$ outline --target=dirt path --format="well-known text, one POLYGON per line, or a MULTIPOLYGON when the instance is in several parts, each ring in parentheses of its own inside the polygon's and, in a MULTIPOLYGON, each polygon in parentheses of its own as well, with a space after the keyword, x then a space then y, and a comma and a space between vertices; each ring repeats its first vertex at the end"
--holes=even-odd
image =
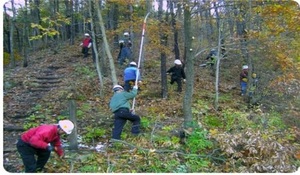
POLYGON ((18 67, 13 70, 5 70, 4 80, 3 115, 3 161, 4 169, 9 172, 22 172, 22 162, 16 150, 15 144, 18 140, 19 136, 24 130, 24 125, 27 118, 34 115, 43 99, 45 97, 49 98, 49 96, 54 97, 53 93, 57 90, 68 87, 69 78, 70 78, 69 74, 71 73, 73 64, 77 64, 81 62, 84 64, 84 61, 80 55, 68 55, 62 50, 60 55, 54 55, 50 53, 42 53, 43 56, 39 55, 32 56, 28 67, 24 68, 22 67, 18 67))

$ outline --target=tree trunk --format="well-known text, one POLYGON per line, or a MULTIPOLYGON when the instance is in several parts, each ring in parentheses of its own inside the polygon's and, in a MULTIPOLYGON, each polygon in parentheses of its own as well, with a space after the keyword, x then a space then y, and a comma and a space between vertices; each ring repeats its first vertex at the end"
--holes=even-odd
MULTIPOLYGON (((93 43, 92 45, 93 49, 93 52, 95 56, 95 62, 98 75, 100 86, 100 97, 103 97, 103 82, 101 70, 99 64, 99 59, 96 38, 94 30, 94 22, 92 12, 92 2, 91 2, 92 0, 87 1, 89 2, 89 12, 91 19, 91 23, 90 21, 91 26, 91 30, 93 41, 92 39, 93 43)), ((98 3, 96 3, 96 7, 98 10, 99 6, 98 3)))
MULTIPOLYGON (((34 1, 33 4, 34 4, 33 9, 32 8, 30 15, 31 13, 31 18, 33 23, 38 24, 42 25, 41 24, 40 13, 39 7, 40 9, 40 0, 33 0, 34 1)), ((32 45, 33 45, 33 49, 36 50, 37 48, 37 46, 41 46, 42 45, 42 41, 40 40, 33 40, 32 45)), ((40 35, 40 30, 36 28, 34 29, 33 30, 33 34, 31 35, 36 36, 40 35)), ((32 0, 30 0, 31 4, 32 2, 32 0)))
POLYGON ((175 60, 178 59, 180 59, 180 53, 178 41, 178 30, 176 26, 176 22, 174 8, 174 2, 175 4, 174 0, 172 0, 170 3, 171 18, 172 24, 171 22, 173 31, 174 39, 174 48, 175 60))
POLYGON ((23 35, 23 58, 24 56, 23 61, 23 67, 27 67, 28 65, 28 46, 29 48, 28 39, 28 24, 27 17, 28 19, 27 12, 27 0, 25 0, 25 6, 24 17, 23 21, 24 19, 23 35))
POLYGON ((215 110, 218 110, 219 105, 218 101, 219 103, 219 71, 220 67, 221 53, 220 55, 221 51, 221 28, 217 28, 219 29, 218 32, 218 47, 216 59, 217 59, 216 61, 215 70, 216 68, 215 73, 215 95, 214 106, 215 110))
POLYGON ((10 28, 10 66, 11 68, 15 68, 16 64, 15 66, 14 50, 14 33, 15 13, 14 0, 11 0, 11 4, 12 8, 13 16, 11 19, 10 28))
POLYGON ((194 63, 192 55, 192 51, 189 50, 192 49, 191 44, 191 13, 188 5, 185 5, 184 10, 184 37, 186 53, 186 80, 186 86, 184 99, 183 104, 184 125, 185 128, 188 128, 192 123, 192 101, 194 77, 194 63))
POLYGON ((103 19, 102 17, 100 8, 97 5, 97 13, 99 20, 101 31, 103 38, 104 45, 105 51, 108 57, 110 65, 111 71, 111 76, 113 85, 114 85, 118 84, 118 80, 117 79, 115 67, 113 58, 111 53, 110 50, 106 35, 105 30, 103 19))
MULTIPOLYGON (((65 13, 65 14, 67 18, 71 18, 71 20, 72 20, 72 16, 73 6, 72 7, 73 1, 64 0, 66 1, 64 1, 65 3, 65 8, 66 6, 65 13)), ((65 38, 62 40, 66 40, 71 38, 72 32, 72 21, 71 22, 70 24, 66 24, 64 25, 65 29, 65 38)))
MULTIPOLYGON (((164 50, 161 50, 161 81, 161 92, 162 98, 167 98, 167 93, 168 93, 167 89, 167 85, 166 62, 166 54, 164 50)), ((163 28, 160 28, 161 31, 159 32, 160 34, 160 43, 161 45, 166 47, 167 45, 167 39, 168 39, 167 35, 164 31, 163 28)), ((162 10, 163 8, 163 0, 160 0, 159 3, 158 14, 158 18, 160 22, 160 25, 163 26, 165 22, 164 21, 162 16, 163 12, 162 10)))
POLYGON ((71 32, 70 41, 70 45, 74 45, 75 43, 74 38, 75 40, 75 32, 76 34, 75 27, 75 23, 74 14, 73 5, 73 1, 71 1, 71 8, 72 6, 71 13, 71 32))

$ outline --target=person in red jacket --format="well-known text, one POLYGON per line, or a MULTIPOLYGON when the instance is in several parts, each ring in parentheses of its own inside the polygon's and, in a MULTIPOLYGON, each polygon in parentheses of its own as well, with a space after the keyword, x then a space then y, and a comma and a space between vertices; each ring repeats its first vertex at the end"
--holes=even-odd
POLYGON ((84 55, 84 57, 87 57, 88 55, 89 48, 91 47, 92 43, 92 39, 91 39, 89 34, 87 33, 85 33, 85 36, 80 45, 82 48, 82 52, 84 55))
POLYGON ((33 173, 37 172, 42 171, 50 156, 51 151, 55 151, 60 158, 63 158, 64 152, 62 148, 62 144, 60 139, 60 135, 65 134, 71 134, 74 128, 74 124, 69 120, 61 120, 56 124, 46 124, 38 126, 39 127, 32 128, 22 134, 20 138, 17 143, 17 149, 22 159, 23 163, 25 167, 25 173, 33 173), (35 155, 38 155, 36 160, 35 155))

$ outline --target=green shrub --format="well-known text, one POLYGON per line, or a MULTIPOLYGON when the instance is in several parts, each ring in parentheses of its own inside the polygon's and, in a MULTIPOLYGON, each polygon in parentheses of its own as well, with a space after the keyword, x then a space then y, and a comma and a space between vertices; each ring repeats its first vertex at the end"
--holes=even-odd
POLYGON ((207 131, 201 129, 201 128, 197 128, 191 133, 192 134, 188 136, 186 140, 186 149, 191 153, 199 153, 199 152, 204 150, 213 146, 213 143, 209 140, 207 138, 207 131))
POLYGON ((91 69, 87 66, 77 66, 75 70, 75 74, 77 75, 84 76, 89 76, 91 78, 98 76, 97 75, 94 69, 91 69))
POLYGON ((85 103, 81 105, 83 106, 79 107, 84 111, 90 111, 91 109, 91 105, 87 103, 85 103))
POLYGON ((203 123, 209 128, 217 128, 223 126, 223 123, 221 119, 220 118, 220 117, 213 115, 206 115, 208 116, 204 116, 203 119, 203 123))
POLYGON ((98 172, 98 166, 96 165, 83 165, 85 166, 81 166, 79 169, 80 172, 89 173, 94 173, 98 172))
POLYGON ((150 120, 148 118, 142 117, 141 120, 141 128, 149 128, 150 126, 150 120))
POLYGON ((76 113, 76 115, 78 118, 82 118, 84 114, 85 113, 81 110, 77 110, 76 113))
POLYGON ((283 121, 282 118, 281 114, 277 112, 273 111, 272 111, 269 116, 268 121, 268 123, 269 127, 274 128, 280 130, 285 129, 286 127, 286 126, 283 121))
POLYGON ((208 167, 210 162, 209 161, 199 157, 193 156, 187 156, 186 158, 186 162, 185 162, 188 172, 193 173, 198 172, 201 173, 199 172, 204 172, 207 170, 203 169, 208 167))
MULTIPOLYGON (((10 54, 8 52, 4 52, 3 55, 3 65, 5 66, 9 65, 10 61, 10 54)), ((23 59, 22 58, 15 50, 14 53, 15 61, 19 61, 23 59)))
POLYGON ((30 116, 26 118, 26 119, 23 126, 24 126, 24 129, 27 130, 31 128, 36 127, 39 125, 38 119, 42 117, 39 117, 33 114, 33 115, 30 116))
POLYGON ((93 139, 101 138, 101 137, 105 136, 106 132, 106 129, 105 128, 101 128, 87 127, 86 130, 88 132, 83 135, 83 139, 87 142, 89 142, 93 141, 93 139))

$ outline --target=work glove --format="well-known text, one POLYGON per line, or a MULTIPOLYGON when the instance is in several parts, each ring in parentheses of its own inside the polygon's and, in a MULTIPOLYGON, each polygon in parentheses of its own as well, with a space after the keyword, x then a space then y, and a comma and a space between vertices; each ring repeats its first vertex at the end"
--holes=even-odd
POLYGON ((54 147, 50 145, 49 146, 48 145, 46 149, 51 152, 52 151, 54 150, 54 147))
POLYGON ((90 48, 92 44, 93 43, 89 43, 88 48, 90 48))
POLYGON ((247 82, 248 81, 247 78, 243 78, 242 81, 247 82))
POLYGON ((138 86, 134 85, 136 86, 133 86, 134 89, 138 89, 138 86))

